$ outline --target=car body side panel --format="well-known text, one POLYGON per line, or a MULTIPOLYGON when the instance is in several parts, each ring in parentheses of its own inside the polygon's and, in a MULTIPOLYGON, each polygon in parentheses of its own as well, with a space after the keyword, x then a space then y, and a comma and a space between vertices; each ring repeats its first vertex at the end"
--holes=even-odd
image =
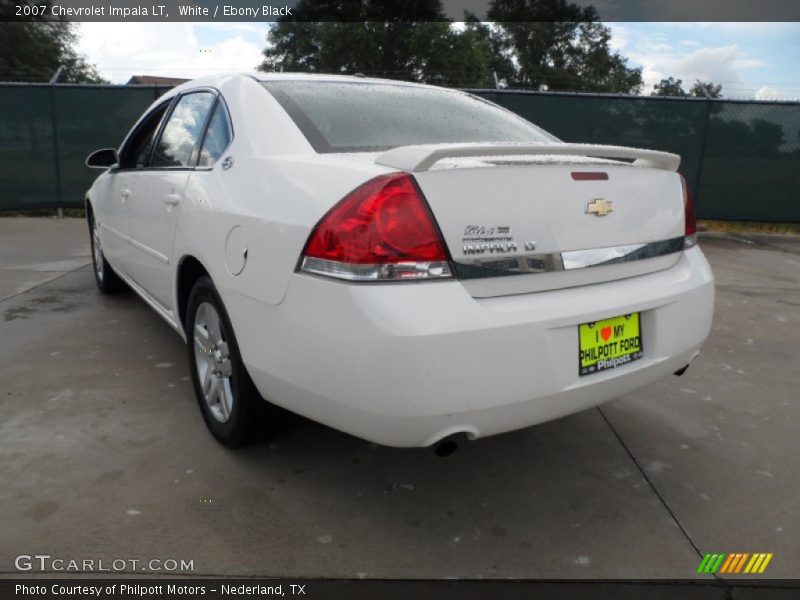
POLYGON ((226 171, 218 165, 209 171, 195 171, 189 178, 175 241, 174 260, 179 261, 186 255, 195 256, 210 272, 218 288, 257 298, 269 304, 278 304, 283 300, 289 282, 310 232, 321 216, 343 196, 368 179, 389 169, 369 164, 331 159, 321 161, 312 156, 236 158, 239 146, 233 144, 228 154, 235 157, 233 166, 226 171), (247 261, 241 273, 233 276, 225 261, 226 243, 233 227, 240 227, 247 245, 247 261))
POLYGON ((217 86, 228 107, 233 127, 234 137, 237 144, 237 152, 240 156, 255 156, 308 154, 313 152, 313 148, 302 133, 276 100, 259 83, 248 77, 228 79, 217 86))
POLYGON ((104 255, 117 271, 124 271, 126 262, 129 257, 129 241, 126 215, 127 205, 133 194, 133 181, 127 171, 108 170, 99 176, 87 194, 92 207, 93 214, 97 223, 104 255))
POLYGON ((175 266, 173 252, 173 242, 182 207, 186 185, 192 171, 186 170, 147 170, 138 174, 136 185, 136 197, 128 203, 127 211, 131 257, 129 275, 150 293, 152 297, 168 311, 172 311, 174 307, 173 287, 175 266))

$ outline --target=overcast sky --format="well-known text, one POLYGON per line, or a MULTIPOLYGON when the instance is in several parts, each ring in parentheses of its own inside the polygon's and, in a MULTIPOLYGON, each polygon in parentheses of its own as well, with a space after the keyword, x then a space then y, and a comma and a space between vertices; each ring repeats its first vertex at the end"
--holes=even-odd
MULTIPOLYGON (((781 98, 800 99, 800 23, 608 23, 613 33, 612 45, 635 65, 642 67, 645 82, 649 86, 666 76, 674 76, 690 83, 697 78, 722 83, 724 96, 768 99, 781 98)), ((217 72, 250 70, 259 65, 270 23, 82 23, 79 49, 112 82, 125 83, 133 74, 166 75, 181 77, 196 77, 217 72)))

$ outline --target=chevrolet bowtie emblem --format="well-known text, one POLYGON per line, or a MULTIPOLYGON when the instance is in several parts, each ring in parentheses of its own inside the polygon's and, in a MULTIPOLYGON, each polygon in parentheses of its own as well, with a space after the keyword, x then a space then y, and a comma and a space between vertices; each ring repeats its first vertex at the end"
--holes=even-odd
POLYGON ((586 214, 593 214, 596 216, 604 216, 613 211, 613 202, 599 198, 593 200, 587 204, 585 211, 586 214))

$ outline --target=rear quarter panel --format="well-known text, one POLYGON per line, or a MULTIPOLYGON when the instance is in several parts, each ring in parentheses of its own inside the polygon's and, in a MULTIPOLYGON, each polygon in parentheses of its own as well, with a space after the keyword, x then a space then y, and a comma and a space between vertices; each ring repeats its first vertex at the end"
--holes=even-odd
POLYGON ((352 189, 384 170, 370 165, 323 159, 312 155, 288 157, 237 157, 233 167, 226 171, 217 166, 211 171, 197 171, 190 176, 180 222, 176 233, 175 254, 178 260, 187 255, 195 256, 205 267, 220 290, 245 295, 269 304, 279 304, 285 296, 287 287, 312 228, 330 208, 352 189), (247 255, 245 268, 235 276, 226 263, 226 243, 234 228, 241 228, 235 235, 245 240, 247 255))
POLYGON ((344 195, 364 181, 388 169, 384 167, 344 160, 330 155, 318 155, 283 109, 259 83, 247 77, 231 79, 220 85, 219 90, 228 108, 233 128, 233 141, 222 157, 233 157, 233 166, 225 171, 219 161, 210 171, 197 170, 189 177, 175 238, 173 260, 176 267, 187 256, 193 256, 203 264, 224 297, 228 293, 242 294, 269 304, 280 304, 310 231, 323 214, 344 195), (247 259, 243 271, 235 276, 226 261, 226 243, 234 229, 239 240, 243 239, 247 249, 247 259))

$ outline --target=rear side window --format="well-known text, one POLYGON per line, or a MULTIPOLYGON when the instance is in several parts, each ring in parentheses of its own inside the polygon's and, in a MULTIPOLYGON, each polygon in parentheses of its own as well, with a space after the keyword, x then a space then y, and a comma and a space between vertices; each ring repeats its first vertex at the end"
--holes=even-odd
POLYGON ((317 152, 344 152, 379 151, 401 146, 423 144, 483 142, 554 142, 558 139, 509 111, 474 96, 451 90, 408 85, 364 82, 312 81, 287 80, 262 83, 293 119, 317 152))
POLYGON ((198 166, 212 166, 220 157, 230 143, 232 138, 229 118, 224 103, 220 100, 215 107, 203 143, 198 162, 198 166))
POLYGON ((182 96, 178 101, 168 119, 156 147, 152 162, 152 167, 185 167, 192 166, 203 130, 216 97, 212 92, 194 92, 182 96))

